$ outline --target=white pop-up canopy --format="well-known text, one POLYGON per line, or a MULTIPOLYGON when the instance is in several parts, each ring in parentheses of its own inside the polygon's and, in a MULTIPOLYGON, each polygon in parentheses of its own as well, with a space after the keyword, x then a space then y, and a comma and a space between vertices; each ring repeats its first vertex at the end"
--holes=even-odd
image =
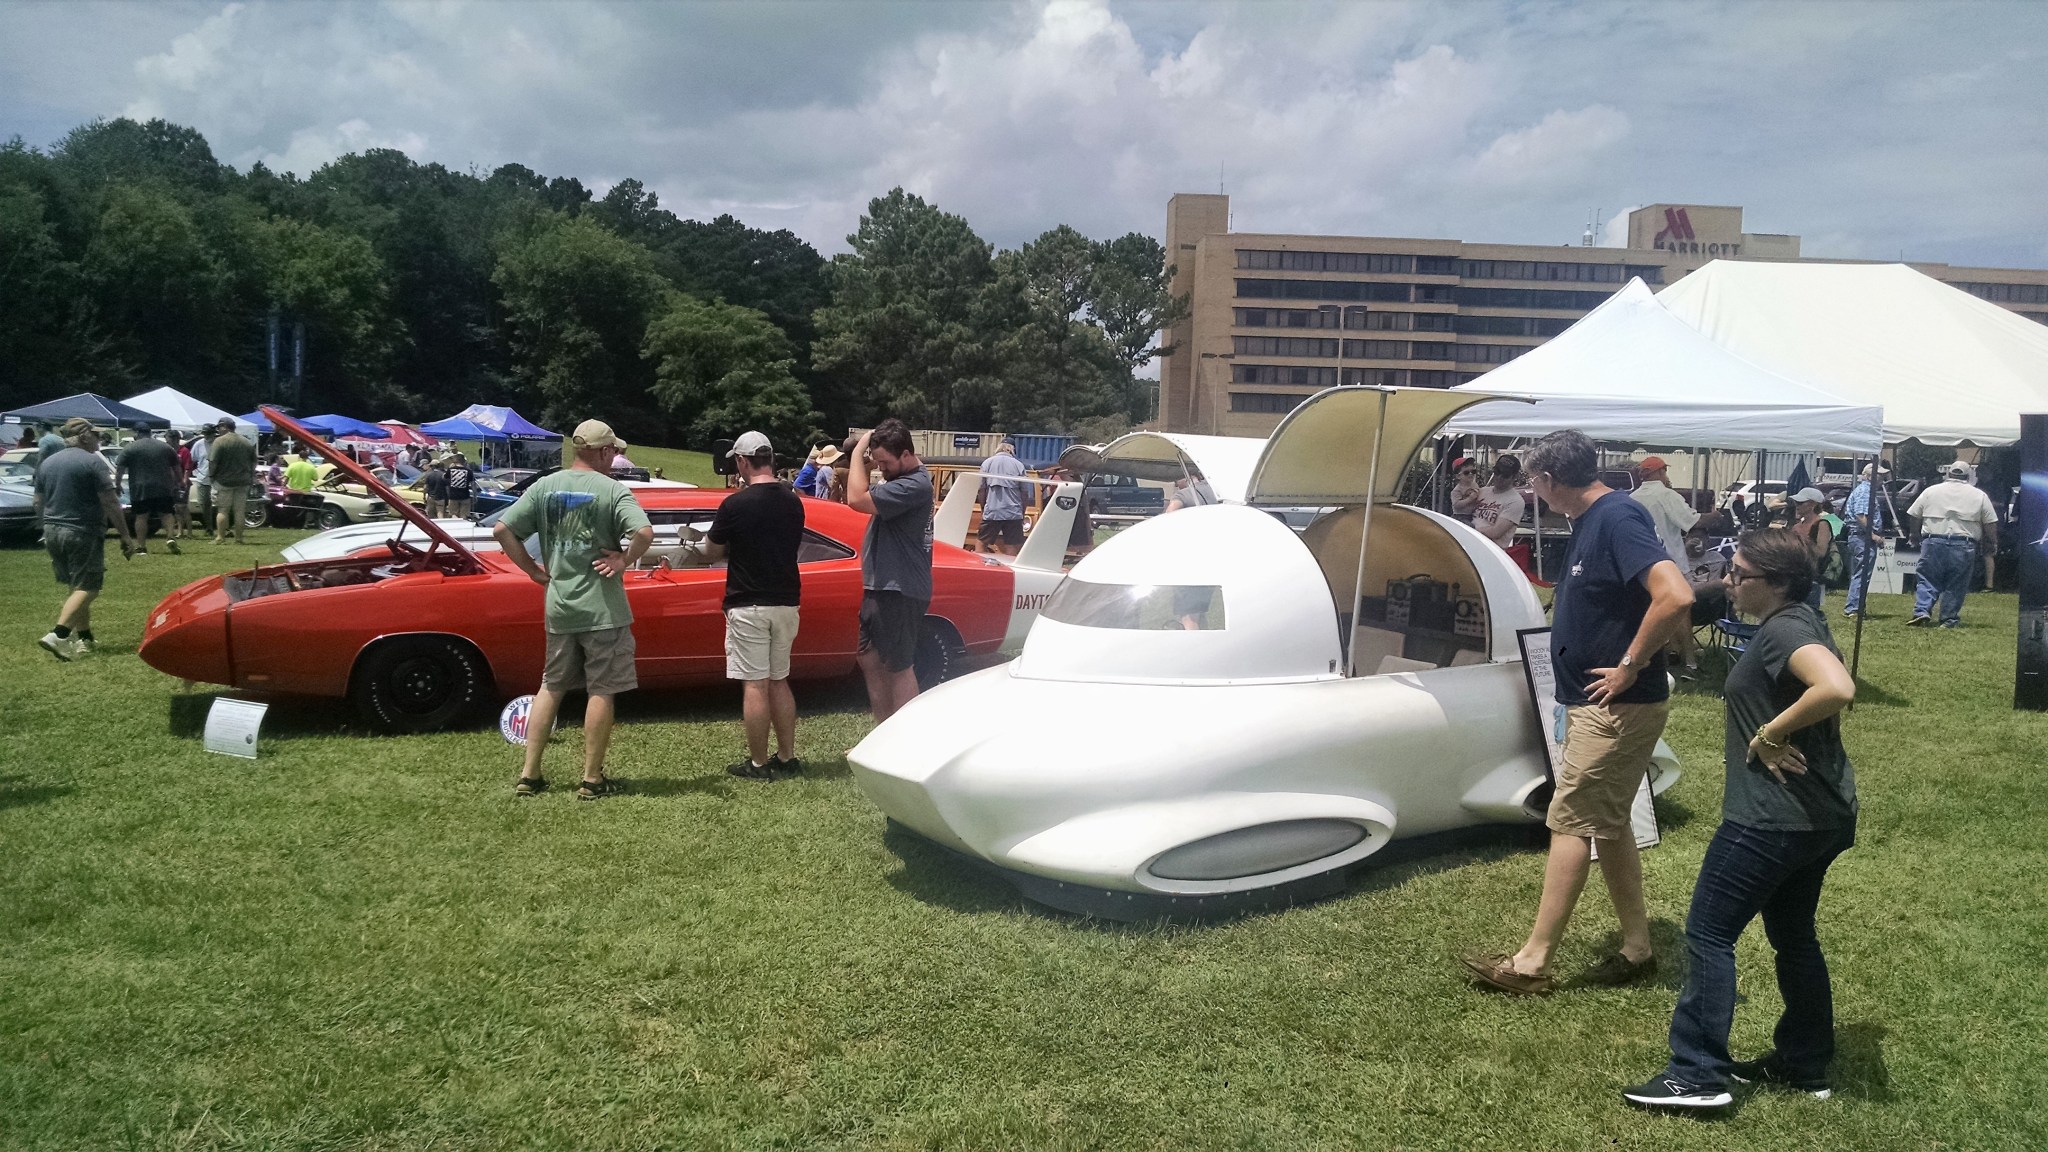
POLYGON ((173 430, 188 432, 213 425, 223 418, 234 421, 238 432, 253 440, 257 431, 256 426, 245 419, 196 399, 173 388, 166 386, 124 399, 123 403, 168 420, 173 430))
POLYGON ((1555 338, 1454 391, 1533 399, 1536 404, 1482 403, 1459 413, 1444 430, 1452 434, 1533 437, 1564 428, 1576 429, 1595 439, 1668 447, 1835 452, 1873 456, 1881 446, 1885 410, 1872 405, 1849 402, 1759 366, 1726 349, 1673 315, 1638 278, 1555 338))
POLYGON ((1713 261, 1667 288, 1657 297, 1673 315, 1740 357, 1848 400, 1884 408, 1886 442, 1915 438, 1930 444, 2004 445, 2018 439, 2020 413, 2048 411, 2048 328, 1899 264, 1876 265, 1713 261))

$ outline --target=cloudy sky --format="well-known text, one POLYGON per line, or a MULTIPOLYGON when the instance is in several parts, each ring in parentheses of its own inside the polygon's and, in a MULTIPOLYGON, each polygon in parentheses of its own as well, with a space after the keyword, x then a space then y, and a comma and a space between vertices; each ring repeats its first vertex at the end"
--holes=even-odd
POLYGON ((867 199, 900 184, 967 218, 988 240, 1011 246, 1061 222, 1097 236, 1162 230, 1166 198, 1175 191, 1229 191, 1237 230, 1407 235, 1527 243, 1576 242, 1589 216, 1658 201, 1746 205, 1748 230, 1802 234, 1805 254, 2027 266, 2048 264, 2048 4, 1830 3, 1180 3, 1080 0, 1040 2, 414 3, 0 3, 0 134, 45 147, 92 116, 161 116, 202 130, 222 160, 307 173, 343 152, 384 145, 461 169, 515 162, 601 188, 637 176, 684 216, 730 212, 759 227, 789 227, 827 251, 841 250, 867 199))

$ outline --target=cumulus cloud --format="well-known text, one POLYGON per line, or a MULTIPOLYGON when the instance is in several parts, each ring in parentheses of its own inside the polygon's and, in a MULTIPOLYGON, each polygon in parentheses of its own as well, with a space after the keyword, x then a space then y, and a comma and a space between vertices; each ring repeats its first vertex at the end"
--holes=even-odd
POLYGON ((596 186, 637 176, 685 215, 728 213, 839 249, 869 198, 901 184, 968 218, 989 239, 1010 246, 1063 222, 1097 236, 1159 229, 1171 193, 1228 188, 1238 229, 1445 236, 1477 240, 1576 243, 1590 210, 1604 210, 1616 240, 1624 205, 1664 201, 1746 204, 1750 229, 1804 233, 1808 253, 2037 262, 2047 230, 2048 102, 2038 99, 2048 7, 1987 6, 1292 3, 1157 5, 1105 0, 1025 0, 1005 5, 761 1, 744 4, 340 3, 0 6, 0 118, 42 143, 95 114, 161 115, 203 130, 226 161, 306 172, 346 151, 389 146, 460 169, 516 162, 596 186))

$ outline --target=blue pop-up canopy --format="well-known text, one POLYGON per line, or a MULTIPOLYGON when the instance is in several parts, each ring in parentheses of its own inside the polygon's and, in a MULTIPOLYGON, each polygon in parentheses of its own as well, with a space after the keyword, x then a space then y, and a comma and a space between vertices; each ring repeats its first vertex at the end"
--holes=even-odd
POLYGON ((346 436, 366 439, 381 440, 390 437, 390 431, 377 424, 363 421, 337 414, 325 414, 296 420, 302 427, 334 437, 346 436))
POLYGON ((486 440, 517 439, 560 440, 560 434, 539 427, 526 420, 510 407, 475 404, 445 420, 423 425, 420 430, 430 435, 444 438, 486 440))
POLYGON ((253 425, 258 432, 265 434, 273 433, 275 429, 274 424, 258 410, 235 418, 238 423, 253 425))
POLYGON ((67 420, 82 417, 99 426, 118 426, 130 428, 141 425, 156 429, 169 428, 170 422, 165 418, 99 394, 83 393, 35 405, 6 411, 3 419, 10 421, 60 424, 67 420))

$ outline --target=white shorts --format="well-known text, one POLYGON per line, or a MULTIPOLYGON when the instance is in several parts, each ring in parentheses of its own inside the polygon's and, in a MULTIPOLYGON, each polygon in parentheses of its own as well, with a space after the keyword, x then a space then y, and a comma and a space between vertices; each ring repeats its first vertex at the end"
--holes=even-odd
POLYGON ((790 672, 790 653, 799 627, 799 611, 796 606, 739 606, 726 610, 726 635, 727 679, 741 681, 786 680, 790 672))

